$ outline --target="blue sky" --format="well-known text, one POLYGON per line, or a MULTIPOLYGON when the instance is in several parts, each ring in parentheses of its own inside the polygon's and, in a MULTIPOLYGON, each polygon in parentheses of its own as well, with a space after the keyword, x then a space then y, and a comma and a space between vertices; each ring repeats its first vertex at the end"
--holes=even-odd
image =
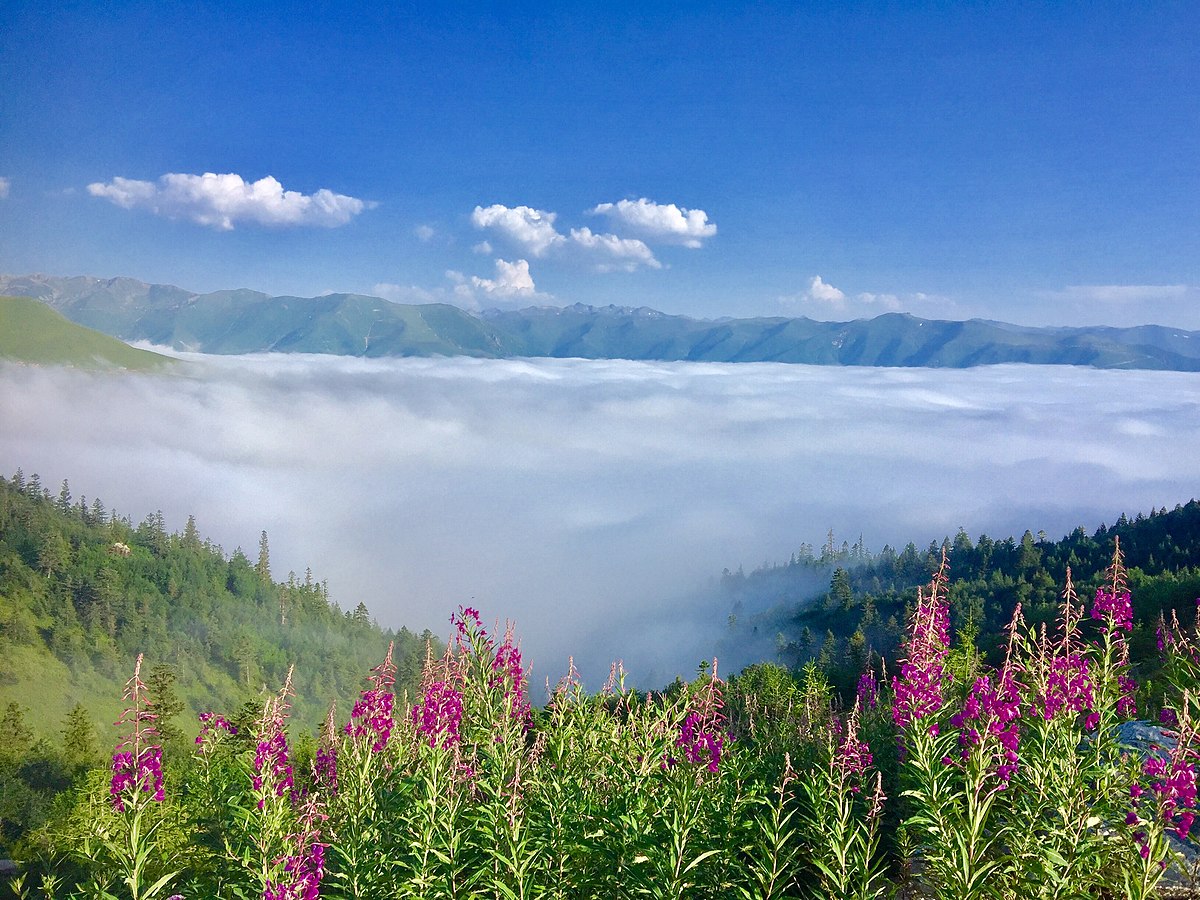
POLYGON ((648 306, 689 315, 802 315, 841 320, 899 309, 934 318, 984 317, 1039 324, 1160 323, 1200 329, 1200 7, 1195 4, 607 4, 452 6, 433 4, 9 4, 0 47, 0 272, 128 276, 202 291, 238 287, 309 296, 330 290, 375 293, 406 302, 451 301, 471 308, 573 302, 648 306))

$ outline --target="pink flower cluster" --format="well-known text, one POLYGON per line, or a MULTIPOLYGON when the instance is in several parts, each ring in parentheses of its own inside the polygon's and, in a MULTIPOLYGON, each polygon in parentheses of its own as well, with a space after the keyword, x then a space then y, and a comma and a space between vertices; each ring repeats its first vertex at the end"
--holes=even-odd
POLYGON ((318 900, 320 891, 320 882, 324 873, 324 845, 315 841, 310 846, 307 853, 288 857, 285 863, 284 872, 290 878, 277 884, 269 880, 263 894, 263 900, 318 900))
POLYGON ((267 795, 273 793, 275 797, 280 798, 293 786, 293 770, 289 760, 289 751, 286 736, 282 730, 276 730, 273 734, 257 743, 252 780, 253 790, 259 794, 258 808, 263 809, 267 795))
POLYGON ((313 772, 315 781, 327 789, 331 795, 336 795, 338 788, 337 753, 335 746, 319 747, 316 753, 313 765, 313 772))
POLYGON ((1082 654, 1072 652, 1065 655, 1058 655, 1051 659, 1045 695, 1041 699, 1041 712, 1044 720, 1051 721, 1060 711, 1065 710, 1073 716, 1084 711, 1088 713, 1085 724, 1088 729, 1093 729, 1099 724, 1099 716, 1095 711, 1095 689, 1088 661, 1082 654))
POLYGON ((490 685, 494 688, 503 688, 506 692, 505 698, 508 706, 510 716, 523 721, 527 730, 530 724, 531 708, 525 692, 525 675, 522 665, 522 658, 519 646, 513 643, 513 636, 510 629, 506 634, 504 640, 496 650, 491 666, 493 673, 490 685))
POLYGON ((1166 758, 1159 756, 1151 756, 1144 762, 1143 771, 1146 777, 1152 779, 1150 786, 1157 796, 1160 811, 1167 825, 1173 827, 1179 838, 1186 841, 1196 817, 1197 786, 1195 766, 1191 752, 1177 748, 1166 758))
POLYGON ((1111 627, 1114 631, 1132 631, 1132 610, 1130 593, 1112 591, 1101 588, 1097 590, 1094 604, 1091 611, 1091 617, 1096 620, 1106 622, 1105 630, 1111 627))
POLYGON ((345 727, 345 733, 356 739, 372 738, 372 752, 380 753, 388 742, 394 723, 394 696, 392 689, 394 685, 396 668, 393 662, 394 643, 389 643, 385 659, 380 665, 373 668, 371 678, 372 688, 364 691, 352 709, 350 720, 345 727))
MULTIPOLYGON (((839 742, 836 751, 835 764, 844 776, 848 775, 858 777, 873 763, 873 756, 867 743, 858 739, 856 718, 852 715, 846 726, 845 733, 839 742)), ((858 791, 857 786, 853 790, 858 791)))
POLYGON ((114 806, 119 813, 124 810, 124 798, 127 792, 139 790, 151 794, 154 801, 161 803, 164 799, 161 747, 155 746, 146 746, 141 749, 135 764, 133 751, 128 751, 115 753, 112 759, 112 768, 113 772, 110 787, 110 792, 114 806))
POLYGON ((150 793, 155 803, 164 800, 161 747, 149 742, 157 733, 153 724, 158 716, 150 710, 151 704, 145 696, 146 686, 139 677, 144 655, 138 654, 133 675, 126 683, 122 698, 129 703, 116 724, 131 726, 129 734, 118 746, 112 760, 112 775, 110 783, 110 793, 115 809, 119 812, 124 810, 126 796, 140 792, 150 793), (126 747, 131 749, 122 751, 126 747))
POLYGON ((878 702, 878 682, 873 672, 867 671, 862 674, 857 683, 856 694, 860 709, 875 709, 878 702))
POLYGON ((949 646, 948 607, 944 599, 940 596, 935 583, 928 599, 919 593, 917 607, 906 644, 906 656, 901 663, 900 675, 893 678, 894 703, 893 716, 896 725, 903 729, 937 713, 943 705, 944 665, 949 646))
MULTIPOLYGON (((691 712, 686 718, 680 729, 680 733, 676 741, 676 746, 681 748, 687 761, 693 764, 706 764, 709 771, 713 773, 718 772, 725 736, 711 723, 706 723, 701 713, 691 712)), ((672 766, 676 761, 671 757, 668 761, 672 766)))
POLYGON ((367 737, 372 739, 372 752, 381 752, 388 742, 394 721, 393 716, 394 695, 388 691, 371 689, 363 692, 353 708, 350 721, 345 727, 345 733, 356 739, 367 737))
POLYGON ((980 745, 985 737, 994 738, 999 746, 996 752, 1001 761, 996 768, 996 774, 1003 786, 1007 786, 1018 766, 1019 726, 1021 707, 1019 688, 1012 669, 1005 667, 994 685, 988 675, 977 678, 969 692, 962 711, 951 717, 951 724, 960 731, 959 740, 962 758, 968 760, 972 748, 980 745))
POLYGON ((422 700, 413 706, 411 713, 412 720, 418 732, 428 740, 430 747, 440 746, 446 749, 455 745, 461 740, 459 732, 463 710, 461 693, 445 681, 435 681, 427 686, 422 700))
POLYGON ((222 716, 212 712, 207 712, 199 715, 199 720, 201 724, 201 728, 195 742, 203 751, 211 741, 216 739, 221 732, 232 736, 237 734, 237 728, 222 716))

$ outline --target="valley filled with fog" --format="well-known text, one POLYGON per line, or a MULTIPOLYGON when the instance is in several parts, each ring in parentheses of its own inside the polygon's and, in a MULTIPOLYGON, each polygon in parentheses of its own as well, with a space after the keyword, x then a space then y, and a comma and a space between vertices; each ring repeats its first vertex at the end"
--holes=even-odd
POLYGON ((590 686, 602 681, 611 659, 621 657, 639 685, 657 687, 711 654, 728 612, 710 586, 723 569, 785 559, 803 542, 821 545, 827 533, 870 547, 925 545, 959 530, 999 537, 1042 529, 1051 538, 1161 506, 1171 507, 1200 493, 1200 376, 1186 373, 1101 371, 1074 367, 1007 366, 952 370, 559 360, 361 359, 305 355, 190 356, 182 374, 139 375, 0 365, 0 469, 37 472, 54 494, 65 477, 75 496, 97 497, 136 522, 160 508, 173 531, 194 514, 200 530, 231 552, 239 545, 253 556, 262 530, 268 531, 275 578, 310 567, 344 609, 364 601, 381 624, 447 634, 449 615, 460 603, 480 608, 485 620, 515 618, 536 685, 559 678, 571 653, 590 686))

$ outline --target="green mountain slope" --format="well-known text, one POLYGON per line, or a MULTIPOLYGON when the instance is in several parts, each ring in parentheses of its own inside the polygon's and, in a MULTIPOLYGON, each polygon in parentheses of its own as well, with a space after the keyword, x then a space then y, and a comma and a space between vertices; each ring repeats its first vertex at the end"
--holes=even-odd
POLYGON ((819 554, 806 545, 785 564, 764 566, 748 574, 725 572, 720 587, 731 614, 726 656, 745 656, 748 647, 761 656, 774 654, 793 667, 815 659, 847 689, 863 670, 867 651, 894 657, 919 585, 926 585, 939 564, 943 546, 949 551, 949 594, 953 628, 975 631, 980 649, 995 654, 1006 644, 1006 628, 1018 603, 1026 620, 1053 629, 1068 566, 1079 596, 1089 608, 1118 540, 1125 555, 1137 624, 1131 636, 1132 661, 1141 679, 1153 678, 1160 665, 1153 628, 1159 613, 1178 609, 1181 619, 1192 622, 1200 592, 1200 501, 1192 500, 1171 510, 1161 509, 1088 532, 1081 527, 1057 541, 1027 532, 1019 539, 996 540, 982 534, 974 543, 964 531, 922 549, 911 543, 900 551, 887 546, 878 554, 868 554, 861 545, 835 547, 832 537, 819 554))
POLYGON ((73 499, 65 481, 57 497, 19 470, 12 479, 0 478, 0 710, 15 701, 37 734, 54 735, 73 706, 81 702, 97 723, 112 723, 120 711, 121 691, 138 653, 144 653, 147 673, 156 665, 168 665, 177 678, 177 691, 188 710, 175 725, 194 735, 199 711, 236 709, 245 702, 259 703, 263 686, 276 691, 294 663, 295 717, 304 729, 314 730, 332 701, 346 714, 371 667, 379 664, 390 641, 396 642, 397 687, 413 693, 429 635, 379 629, 363 605, 345 612, 329 599, 327 589, 309 575, 272 580, 265 536, 255 564, 239 549, 230 555, 200 536, 191 520, 182 533, 167 533, 160 512, 137 524, 110 515, 100 500, 73 499))
POLYGON ((147 370, 173 365, 175 361, 162 355, 131 347, 112 337, 74 323, 41 302, 27 297, 0 296, 0 358, 26 363, 64 365, 88 368, 119 368, 137 370, 147 370))
POLYGON ((364 356, 415 356, 538 357, 688 361, 804 363, 822 365, 961 368, 998 363, 1068 364, 1112 368, 1200 371, 1200 333, 1151 325, 1134 328, 1032 328, 982 320, 958 321, 927 320, 896 312, 853 322, 820 322, 805 318, 694 319, 644 308, 572 306, 472 313, 447 304, 402 305, 363 295, 333 294, 314 298, 274 297, 247 289, 196 295, 173 286, 144 284, 130 279, 59 278, 46 276, 0 277, 0 291, 39 298, 74 321, 126 340, 141 340, 211 353, 301 352, 364 356))

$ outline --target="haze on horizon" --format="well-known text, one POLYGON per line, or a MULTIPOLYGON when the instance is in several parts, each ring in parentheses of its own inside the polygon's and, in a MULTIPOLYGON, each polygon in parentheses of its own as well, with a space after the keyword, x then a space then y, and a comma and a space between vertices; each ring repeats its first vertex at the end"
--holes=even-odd
POLYGON ((247 357, 196 357, 187 376, 92 373, 66 369, 0 365, 0 472, 38 472, 51 491, 68 478, 75 496, 98 497, 136 522, 160 508, 173 531, 194 514, 201 532, 226 548, 256 551, 260 530, 268 531, 275 577, 310 567, 344 609, 364 601, 382 624, 446 634, 448 616, 460 603, 478 607, 487 619, 515 619, 538 684, 560 677, 571 654, 591 686, 601 683, 611 660, 622 657, 639 685, 659 687, 714 653, 729 611, 709 588, 722 570, 786 560, 802 543, 821 544, 827 532, 874 549, 951 538, 959 528, 1000 538, 1042 528, 1051 538, 1192 498, 1200 481, 1200 458, 1185 450, 1200 443, 1200 378, 1190 373, 1105 371, 1071 367, 998 366, 966 370, 837 368, 776 364, 716 364, 557 360, 388 359, 272 354, 247 357))

